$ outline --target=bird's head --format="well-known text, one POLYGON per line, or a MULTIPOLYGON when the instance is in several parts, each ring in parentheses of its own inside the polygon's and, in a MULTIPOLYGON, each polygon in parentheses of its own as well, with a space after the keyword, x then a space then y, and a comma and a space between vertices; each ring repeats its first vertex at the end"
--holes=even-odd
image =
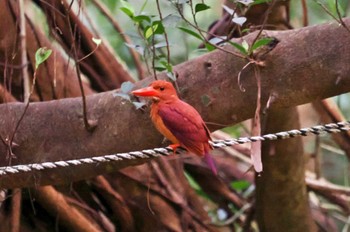
POLYGON ((131 93, 137 96, 148 97, 152 97, 154 101, 158 102, 159 101, 169 101, 178 99, 178 97, 175 89, 172 83, 165 81, 161 80, 157 80, 157 81, 152 82, 148 87, 136 90, 131 93))

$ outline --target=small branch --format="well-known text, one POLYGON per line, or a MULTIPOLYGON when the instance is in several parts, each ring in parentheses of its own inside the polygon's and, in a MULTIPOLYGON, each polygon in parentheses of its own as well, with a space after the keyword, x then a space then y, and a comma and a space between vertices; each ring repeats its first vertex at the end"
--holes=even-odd
MULTIPOLYGON (((264 20, 262 25, 261 28, 251 44, 250 48, 249 49, 253 48, 252 47, 256 42, 259 38, 262 32, 263 31, 268 19, 270 12, 271 14, 272 9, 274 6, 276 2, 276 0, 273 0, 272 2, 266 11, 265 14, 264 20)), ((250 54, 252 51, 247 52, 250 54)))
MULTIPOLYGON (((95 130, 96 125, 90 125, 89 121, 87 118, 87 113, 86 98, 82 81, 81 77, 80 66, 79 62, 78 61, 78 55, 76 46, 77 46, 75 38, 76 37, 77 27, 76 23, 74 27, 74 31, 73 33, 72 26, 69 15, 66 17, 67 21, 67 25, 69 25, 70 30, 69 30, 71 38, 74 41, 72 45, 73 52, 73 56, 75 63, 76 71, 78 79, 79 85, 80 90, 82 95, 83 111, 83 117, 84 125, 87 131, 91 132, 94 128, 95 130)), ((67 10, 66 14, 68 15, 69 12, 67 10)))
POLYGON ((120 172, 120 174, 124 177, 136 182, 144 187, 148 189, 154 193, 159 195, 161 196, 168 201, 179 206, 182 210, 192 217, 193 220, 195 221, 204 228, 209 231, 212 231, 212 229, 208 226, 206 222, 202 220, 200 216, 197 213, 187 206, 187 204, 183 204, 183 202, 178 202, 174 201, 173 196, 170 197, 169 195, 159 191, 151 186, 150 187, 146 184, 140 181, 136 178, 134 176, 130 175, 125 172, 120 172))
MULTIPOLYGON (((132 43, 131 39, 127 36, 116 20, 113 17, 108 9, 101 3, 97 0, 92 0, 93 3, 101 12, 110 22, 114 28, 120 35, 123 40, 128 44, 132 44, 132 43)), ((132 48, 128 46, 128 49, 132 58, 134 61, 138 74, 139 79, 144 79, 144 72, 141 61, 139 56, 136 51, 132 48)))
POLYGON ((301 0, 302 5, 303 17, 303 25, 304 27, 308 26, 309 22, 308 21, 308 12, 307 7, 306 0, 301 0))
POLYGON ((342 19, 341 15, 339 11, 338 2, 337 0, 335 1, 337 14, 338 14, 338 18, 331 13, 329 9, 320 2, 316 0, 315 0, 317 4, 323 8, 325 12, 335 20, 341 25, 350 33, 350 29, 349 28, 342 19))
POLYGON ((18 2, 19 6, 20 22, 20 31, 21 51, 21 65, 23 66, 21 70, 22 70, 23 85, 24 95, 24 101, 25 103, 29 102, 30 88, 30 83, 27 66, 28 61, 27 57, 26 40, 26 25, 24 9, 24 0, 19 0, 18 2))
MULTIPOLYGON (((11 165, 11 158, 16 156, 12 153, 12 149, 14 138, 23 119, 29 107, 30 103, 30 101, 25 102, 25 106, 24 110, 19 119, 12 134, 12 135, 8 141, 6 140, 4 140, 8 142, 8 150, 7 152, 9 160, 9 165, 11 165)), ((36 81, 37 74, 37 70, 35 70, 33 76, 33 80, 30 92, 29 91, 28 99, 30 98, 33 93, 36 81)))
POLYGON ((158 80, 157 74, 155 66, 156 53, 155 42, 154 28, 155 27, 151 26, 152 30, 152 49, 151 47, 152 53, 152 68, 155 81, 156 80, 158 80))
MULTIPOLYGON (((341 120, 345 120, 344 116, 343 116, 338 107, 334 102, 333 100, 329 99, 324 99, 326 100, 312 102, 312 104, 316 111, 320 116, 320 119, 322 123, 331 123, 336 122, 341 120)), ((333 139, 338 146, 345 152, 346 156, 350 159, 350 141, 349 143, 350 134, 347 130, 346 132, 339 134, 332 134, 333 139)))
MULTIPOLYGON (((166 43, 167 55, 167 61, 169 65, 170 63, 170 51, 168 37, 166 30, 164 28, 164 35, 166 43)), ((159 15, 161 21, 163 22, 162 12, 161 11, 159 3, 159 0, 156 0, 157 8, 159 15)))
POLYGON ((122 227, 120 231, 135 231, 135 222, 132 214, 130 209, 124 199, 111 185, 104 176, 99 176, 91 180, 92 185, 92 189, 98 193, 98 195, 101 195, 103 199, 106 203, 106 207, 111 210, 113 215, 111 219, 113 220, 122 222, 120 226, 122 227))
MULTIPOLYGON (((240 54, 233 51, 230 51, 224 48, 210 42, 203 33, 204 32, 203 30, 199 28, 198 24, 194 15, 193 6, 191 5, 192 12, 195 24, 192 23, 186 19, 183 13, 177 4, 176 8, 177 7, 178 12, 183 20, 188 24, 194 28, 196 28, 199 33, 204 41, 209 44, 213 46, 217 49, 221 51, 225 52, 232 55, 243 59, 248 59, 249 61, 249 58, 245 56, 240 54)), ((207 31, 206 33, 208 33, 207 31)))
POLYGON ((345 195, 350 196, 350 188, 338 185, 333 184, 329 182, 324 179, 314 179, 308 176, 305 179, 307 186, 315 190, 317 189, 317 190, 334 194, 343 194, 345 195))
POLYGON ((21 206, 22 194, 21 189, 17 188, 13 189, 12 188, 12 192, 11 211, 11 217, 10 222, 11 228, 11 232, 19 232, 20 230, 20 224, 21 210, 21 206))
POLYGON ((59 219, 59 223, 70 231, 100 231, 91 221, 74 207, 69 205, 63 194, 60 193, 51 186, 44 186, 46 187, 41 187, 35 190, 34 195, 36 200, 41 206, 47 210, 49 214, 55 218, 57 217, 59 219))
POLYGON ((336 11, 337 13, 340 24, 350 33, 350 31, 349 27, 345 24, 342 18, 342 16, 339 9, 338 0, 335 0, 336 11))
POLYGON ((315 150, 313 155, 314 161, 314 167, 315 165, 314 171, 317 179, 321 178, 322 174, 321 161, 321 144, 320 137, 318 136, 314 139, 316 139, 315 144, 315 150))

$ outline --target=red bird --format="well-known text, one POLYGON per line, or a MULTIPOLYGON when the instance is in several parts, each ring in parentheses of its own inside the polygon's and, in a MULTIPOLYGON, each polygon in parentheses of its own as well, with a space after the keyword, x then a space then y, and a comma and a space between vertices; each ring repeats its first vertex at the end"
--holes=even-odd
POLYGON ((217 171, 213 160, 209 153, 212 148, 209 143, 210 137, 210 132, 204 122, 199 113, 190 105, 178 98, 176 91, 173 85, 169 82, 161 80, 156 80, 148 87, 133 91, 132 93, 137 96, 148 97, 152 97, 153 102, 151 106, 151 110, 150 115, 153 122, 158 131, 173 143, 175 143, 170 146, 175 149, 179 146, 186 148, 190 152, 204 158, 214 174, 217 175, 217 171))

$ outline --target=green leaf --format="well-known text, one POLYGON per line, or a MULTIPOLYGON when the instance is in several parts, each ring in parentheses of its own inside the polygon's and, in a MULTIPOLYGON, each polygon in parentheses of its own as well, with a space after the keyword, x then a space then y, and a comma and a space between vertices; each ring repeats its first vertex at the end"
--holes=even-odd
POLYGON ((273 41, 273 38, 263 38, 258 40, 252 45, 251 50, 251 51, 255 51, 256 49, 260 47, 268 44, 272 41, 273 41))
POLYGON ((47 49, 46 47, 41 47, 43 48, 40 48, 36 51, 35 56, 35 68, 36 70, 39 66, 41 64, 46 61, 49 57, 51 55, 52 51, 51 49, 47 49))
POLYGON ((128 16, 129 16, 132 20, 134 16, 134 12, 130 9, 125 7, 121 7, 120 10, 122 11, 128 16))
POLYGON ((195 190, 197 194, 209 200, 211 200, 209 196, 205 193, 201 187, 197 182, 189 173, 185 172, 184 173, 184 174, 190 186, 195 190))
POLYGON ((247 53, 249 49, 249 43, 248 45, 247 41, 243 40, 242 45, 242 46, 247 53))
POLYGON ((160 21, 156 21, 154 22, 153 23, 153 24, 157 24, 158 25, 156 30, 155 33, 156 34, 164 34, 165 29, 164 28, 163 23, 160 21))
POLYGON ((161 72, 166 70, 166 68, 164 67, 156 66, 153 68, 157 71, 161 72))
POLYGON ((241 33, 244 34, 249 33, 250 32, 250 28, 246 28, 242 30, 241 33))
POLYGON ((148 27, 145 31, 144 35, 146 39, 149 39, 152 35, 157 34, 163 34, 164 32, 164 28, 161 21, 154 21, 152 25, 153 26, 148 27))
POLYGON ((170 64, 166 61, 162 60, 161 62, 160 60, 160 64, 161 64, 165 67, 167 71, 172 72, 173 68, 171 64, 170 64))
POLYGON ((202 37, 197 33, 187 28, 183 27, 179 27, 177 28, 188 34, 202 41, 203 41, 202 37))
POLYGON ((134 17, 135 13, 135 12, 132 6, 129 2, 123 1, 121 1, 122 6, 123 5, 120 9, 121 10, 128 16, 132 19, 134 17))
POLYGON ((246 55, 248 55, 248 53, 243 46, 235 42, 229 41, 228 42, 243 54, 246 55))
MULTIPOLYGON (((333 0, 327 0, 326 3, 328 7, 327 8, 331 11, 333 15, 337 15, 338 14, 337 11, 336 2, 333 0)), ((338 1, 338 6, 339 12, 342 17, 345 17, 345 10, 344 10, 346 6, 346 5, 345 1, 338 1)))
POLYGON ((186 178, 189 183, 189 184, 194 190, 198 191, 202 191, 202 189, 198 183, 196 182, 194 178, 187 173, 186 172, 184 173, 186 178))
POLYGON ((145 38, 146 39, 150 38, 155 32, 158 27, 158 24, 154 24, 156 25, 153 25, 147 28, 144 34, 145 38))
POLYGON ((205 43, 205 46, 206 48, 209 52, 214 50, 217 48, 215 46, 209 43, 205 43))
POLYGON ((151 17, 146 15, 138 15, 133 17, 133 21, 136 23, 140 23, 144 21, 148 22, 149 24, 151 21, 151 17))
POLYGON ((273 0, 255 0, 254 3, 251 4, 251 6, 260 4, 264 3, 268 3, 272 1, 273 0))
POLYGON ((244 180, 239 180, 241 181, 234 181, 230 183, 231 188, 237 191, 242 191, 246 189, 250 186, 250 183, 249 182, 244 180))
POLYGON ((195 9, 195 13, 196 13, 207 10, 207 9, 211 9, 209 8, 211 7, 203 3, 198 3, 197 5, 196 3, 195 9))

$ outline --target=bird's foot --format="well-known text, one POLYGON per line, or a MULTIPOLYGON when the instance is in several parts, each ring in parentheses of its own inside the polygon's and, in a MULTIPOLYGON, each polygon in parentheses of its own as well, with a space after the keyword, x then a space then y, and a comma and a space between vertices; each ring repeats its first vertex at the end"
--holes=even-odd
POLYGON ((168 146, 171 147, 173 151, 173 154, 176 154, 176 151, 179 146, 180 148, 180 144, 172 144, 168 146))

